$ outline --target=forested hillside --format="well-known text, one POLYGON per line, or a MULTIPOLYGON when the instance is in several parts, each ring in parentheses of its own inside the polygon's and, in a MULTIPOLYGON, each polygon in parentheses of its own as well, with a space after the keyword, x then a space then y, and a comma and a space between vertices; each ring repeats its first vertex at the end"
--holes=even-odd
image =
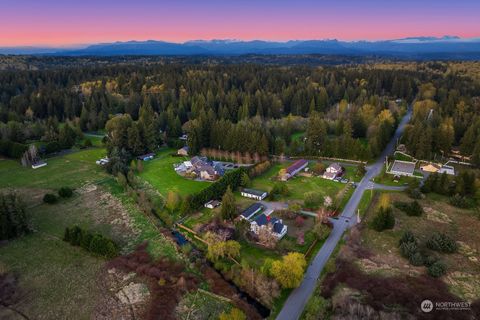
POLYGON ((97 60, 90 58, 69 59, 69 68, 60 68, 49 60, 50 67, 40 70, 0 71, 0 131, 2 140, 23 144, 32 141, 54 142, 67 147, 81 132, 107 129, 107 133, 117 132, 116 138, 109 141, 110 150, 117 148, 133 155, 152 150, 164 142, 174 146, 178 145, 177 138, 184 133, 188 133, 188 144, 194 154, 204 148, 218 148, 222 150, 263 155, 272 154, 304 154, 368 159, 380 152, 391 135, 400 116, 414 99, 414 119, 405 139, 408 148, 418 145, 422 146, 413 151, 418 158, 429 158, 436 152, 445 151, 453 145, 462 145, 462 152, 473 154, 478 140, 479 84, 463 72, 443 72, 449 63, 436 63, 408 64, 408 68, 399 68, 400 62, 391 67, 375 64, 350 66, 274 65, 242 63, 217 64, 206 58, 149 59, 97 60), (295 139, 295 133, 300 134, 300 139, 295 139))

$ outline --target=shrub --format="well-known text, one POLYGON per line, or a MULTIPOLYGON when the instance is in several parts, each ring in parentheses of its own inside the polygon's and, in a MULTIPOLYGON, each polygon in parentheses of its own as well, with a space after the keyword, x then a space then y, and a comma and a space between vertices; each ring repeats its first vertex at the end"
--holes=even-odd
POLYGON ((395 218, 392 211, 391 207, 380 207, 377 212, 376 216, 374 217, 370 223, 371 228, 379 232, 380 232, 387 229, 391 229, 394 227, 395 223, 395 218))
POLYGON ((65 229, 63 240, 69 243, 74 246, 79 246, 88 251, 95 254, 109 258, 117 256, 119 252, 119 248, 112 240, 105 237, 99 234, 93 234, 88 231, 84 230, 77 226, 73 226, 75 227, 65 229))
POLYGON ((436 261, 436 262, 429 266, 428 269, 428 274, 433 277, 436 278, 443 276, 446 273, 447 269, 446 264, 441 261, 436 261))
POLYGON ((307 208, 318 208, 322 201, 323 200, 320 194, 316 192, 308 192, 304 194, 304 206, 307 208))
POLYGON ((421 192, 420 189, 416 188, 414 189, 412 189, 408 191, 408 196, 409 194, 410 198, 415 199, 422 199, 422 197, 423 197, 421 192))
POLYGON ((417 200, 414 201, 410 203, 402 202, 396 202, 395 201, 394 206, 400 210, 405 212, 407 215, 412 216, 420 216, 424 212, 422 207, 417 200))
POLYGON ((423 208, 419 203, 419 202, 415 200, 416 201, 411 202, 408 207, 406 213, 410 216, 420 216, 424 212, 423 208))
POLYGON ((6 240, 14 238, 25 234, 30 231, 28 218, 27 217, 24 204, 21 198, 14 192, 11 192, 6 194, 0 193, 0 240, 6 240))
POLYGON ((408 259, 416 253, 417 253, 418 249, 418 247, 416 243, 414 242, 405 242, 401 244, 399 248, 402 256, 408 259))
POLYGON ((400 240, 399 241, 399 246, 404 243, 414 242, 416 245, 418 242, 418 241, 416 237, 414 235, 410 230, 406 230, 403 234, 400 240))
POLYGON ((456 194, 449 199, 449 203, 453 206, 460 208, 466 208, 470 207, 470 204, 465 197, 458 194, 456 194))
POLYGON ((58 193, 60 197, 65 198, 70 198, 73 194, 73 189, 72 189, 69 187, 63 187, 59 189, 58 193))
POLYGON ((286 195, 287 197, 290 192, 290 191, 287 185, 284 183, 276 182, 278 183, 275 183, 270 192, 270 196, 272 199, 276 199, 278 197, 283 196, 285 197, 286 195))
POLYGON ((326 300, 326 299, 319 295, 314 294, 308 302, 305 308, 304 315, 304 319, 308 320, 325 319, 327 318, 329 310, 331 306, 330 300, 326 300))
POLYGON ((304 225, 305 219, 301 216, 300 215, 296 217, 295 220, 295 225, 298 227, 302 227, 304 225))
POLYGON ((55 141, 54 141, 47 143, 45 148, 45 152, 48 154, 57 152, 61 150, 61 147, 59 143, 55 141))
POLYGON ((458 250, 458 246, 456 242, 451 238, 445 234, 436 232, 428 239, 426 244, 429 249, 440 252, 445 253, 453 253, 457 251, 458 250))
POLYGON ((417 252, 414 253, 410 255, 409 260, 410 264, 411 264, 414 266, 420 266, 424 264, 424 258, 421 253, 417 251, 417 252))
POLYGON ((93 146, 91 145, 93 145, 91 140, 90 139, 86 139, 84 142, 83 146, 86 148, 91 147, 93 146))
POLYGON ((43 198, 43 202, 50 204, 52 204, 56 203, 58 199, 57 198, 54 194, 48 193, 46 194, 45 194, 43 198))
POLYGON ((315 174, 319 175, 323 174, 326 168, 324 164, 322 162, 318 162, 313 166, 312 170, 315 174))
POLYGON ((418 240, 411 231, 407 230, 403 234, 399 242, 399 247, 401 255, 409 260, 410 264, 415 266, 419 266, 424 264, 424 258, 422 254, 418 250, 418 240))
POLYGON ((439 260, 438 259, 438 258, 432 255, 427 255, 429 256, 424 257, 423 263, 426 267, 430 267, 432 265, 439 260))

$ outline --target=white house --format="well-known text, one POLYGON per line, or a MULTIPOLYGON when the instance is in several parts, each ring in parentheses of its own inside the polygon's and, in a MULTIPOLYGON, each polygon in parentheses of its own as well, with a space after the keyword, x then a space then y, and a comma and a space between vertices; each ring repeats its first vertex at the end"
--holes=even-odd
POLYGON ((244 189, 241 191, 241 195, 244 197, 254 199, 260 201, 264 199, 268 196, 268 194, 267 192, 253 189, 244 189))
POLYGON ((209 201, 208 202, 204 204, 204 207, 211 209, 213 209, 221 205, 220 201, 216 200, 211 200, 209 201))
POLYGON ((329 180, 332 180, 339 176, 343 173, 343 169, 340 164, 336 163, 332 163, 326 169, 322 177, 329 180))
POLYGON ((283 224, 282 220, 274 217, 268 216, 264 214, 260 214, 255 220, 251 222, 250 228, 253 233, 258 234, 262 229, 267 230, 272 234, 278 239, 282 238, 286 235, 288 228, 287 226, 283 224))
POLYGON ((441 174, 445 173, 449 175, 455 175, 455 168, 452 166, 448 165, 444 165, 439 169, 438 173, 441 174))

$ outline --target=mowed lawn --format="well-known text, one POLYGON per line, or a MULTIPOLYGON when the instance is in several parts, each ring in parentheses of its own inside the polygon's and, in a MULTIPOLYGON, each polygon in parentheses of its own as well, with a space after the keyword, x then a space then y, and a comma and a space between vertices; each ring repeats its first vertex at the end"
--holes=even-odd
POLYGON ((184 196, 198 192, 210 185, 210 182, 196 181, 184 178, 176 173, 173 166, 176 163, 180 163, 190 158, 188 158, 171 156, 171 153, 176 151, 173 149, 165 149, 158 153, 155 159, 144 162, 144 169, 140 176, 140 177, 148 182, 160 192, 164 197, 171 191, 175 192, 182 196, 184 196))
POLYGON ((0 160, 0 188, 17 187, 47 189, 57 189, 63 186, 67 186, 75 188, 82 186, 83 184, 98 181, 108 176, 101 167, 95 164, 95 161, 105 156, 107 151, 103 148, 92 148, 71 153, 63 156, 59 156, 47 159, 48 166, 32 170, 32 167, 23 167, 18 160, 14 160, 6 159, 0 160))
MULTIPOLYGON (((286 182, 278 181, 280 183, 284 183, 288 186, 290 193, 284 200, 304 200, 304 194, 308 192, 314 192, 323 196, 329 196, 333 198, 347 185, 341 183, 328 180, 318 177, 303 177, 298 175, 286 182)), ((285 162, 287 163, 275 164, 265 173, 252 181, 252 188, 266 191, 270 191, 272 187, 277 181, 275 178, 281 169, 290 166, 292 162, 285 162)), ((347 172, 353 169, 347 166, 347 172)))

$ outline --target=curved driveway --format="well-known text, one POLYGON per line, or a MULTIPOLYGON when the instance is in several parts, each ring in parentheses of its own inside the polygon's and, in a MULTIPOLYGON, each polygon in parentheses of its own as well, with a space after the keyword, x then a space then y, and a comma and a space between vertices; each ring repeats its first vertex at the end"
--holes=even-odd
MULTIPOLYGON (((369 181, 377 176, 382 170, 385 157, 394 151, 396 141, 400 138, 403 133, 405 126, 409 121, 412 114, 410 109, 400 122, 394 135, 376 162, 367 167, 367 172, 358 185, 338 219, 332 219, 334 226, 329 236, 309 266, 306 272, 303 280, 299 287, 293 290, 276 319, 279 320, 290 320, 299 319, 308 300, 316 287, 317 281, 325 265, 338 243, 346 229, 356 224, 355 213, 363 194, 366 190, 382 188, 382 186, 369 181)), ((385 187, 386 188, 403 188, 401 187, 385 187)))

